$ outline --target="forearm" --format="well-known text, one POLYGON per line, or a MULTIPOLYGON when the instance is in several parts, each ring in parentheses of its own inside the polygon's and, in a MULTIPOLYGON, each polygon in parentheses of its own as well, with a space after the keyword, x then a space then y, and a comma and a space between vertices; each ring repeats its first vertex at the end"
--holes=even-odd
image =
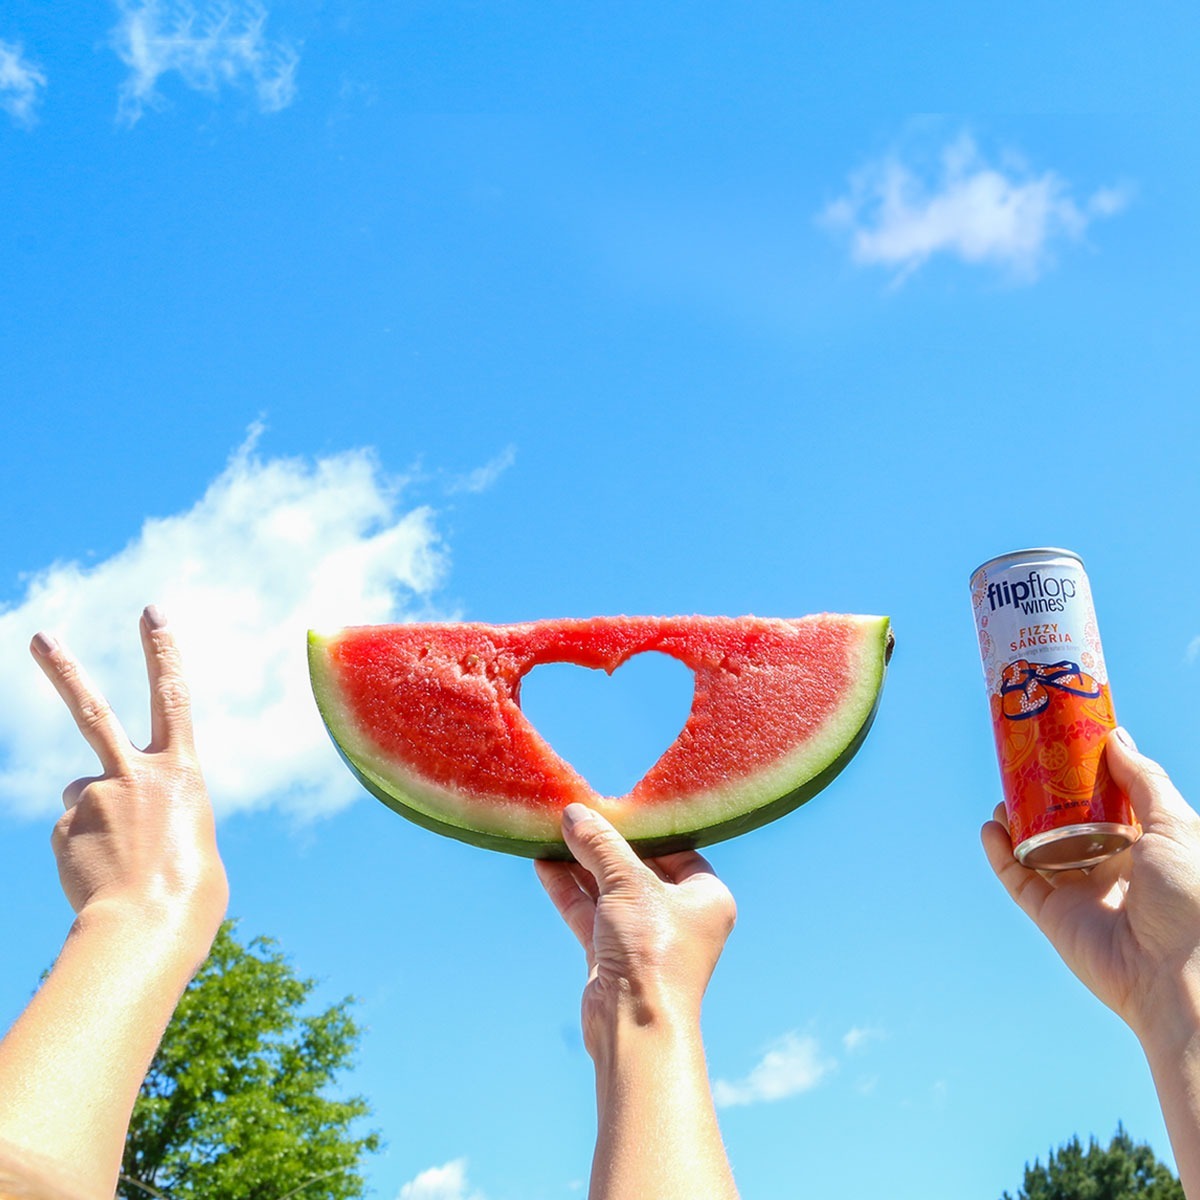
POLYGON ((79 1191, 77 1181, 64 1176, 59 1163, 45 1161, 44 1157, 31 1155, 28 1151, 0 1143, 0 1196, 7 1200, 92 1200, 79 1191))
POLYGON ((1161 1000, 1154 1008, 1158 1018, 1154 1025, 1139 1035, 1154 1081, 1182 1185, 1189 1200, 1200 1200, 1200 971, 1191 973, 1175 985, 1171 998, 1161 1000))
POLYGON ((588 1200, 736 1200, 737 1192, 721 1138, 711 1096, 698 1022, 658 1019, 642 1024, 631 1018, 615 1021, 597 1056, 598 1135, 588 1200))
POLYGON ((203 937, 163 913, 102 907, 86 911, 76 920, 59 957, 37 994, 0 1044, 0 1140, 58 1164, 85 1196, 112 1196, 116 1186, 128 1120, 142 1080, 181 993, 205 950, 203 937))

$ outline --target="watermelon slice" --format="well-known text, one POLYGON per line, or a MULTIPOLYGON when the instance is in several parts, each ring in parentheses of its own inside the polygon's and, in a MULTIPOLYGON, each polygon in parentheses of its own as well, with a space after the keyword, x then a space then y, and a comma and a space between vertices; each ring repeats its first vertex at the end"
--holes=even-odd
POLYGON ((469 623, 351 627, 326 637, 309 632, 310 675, 318 708, 340 754, 364 786, 384 803, 422 826, 473 844, 529 857, 568 858, 560 831, 560 810, 576 800, 602 811, 644 856, 701 846, 749 831, 794 809, 832 781, 862 744, 876 711, 893 640, 886 617, 823 614, 796 619, 705 617, 598 617, 495 626, 469 623), (691 711, 678 738, 625 797, 602 797, 544 741, 519 708, 520 681, 537 664, 566 662, 611 672, 634 655, 652 650, 671 655, 693 670, 696 682, 691 711))

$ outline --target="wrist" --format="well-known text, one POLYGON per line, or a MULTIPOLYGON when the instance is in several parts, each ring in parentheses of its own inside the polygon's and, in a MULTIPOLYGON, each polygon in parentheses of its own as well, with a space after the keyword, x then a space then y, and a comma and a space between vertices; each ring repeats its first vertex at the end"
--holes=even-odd
POLYGON ((653 989, 630 989, 606 1004, 593 1007, 584 1015, 585 1040, 598 1071, 615 1070, 629 1060, 640 1061, 648 1054, 661 1055, 689 1053, 702 1046, 699 1006, 653 989))
POLYGON ((1183 1059, 1200 1060, 1200 958, 1185 964, 1181 970, 1158 983, 1140 1007, 1144 1015, 1130 1019, 1129 1023, 1151 1063, 1177 1061, 1183 1059))
POLYGON ((206 958, 220 923, 220 914, 160 898, 124 896, 102 898, 90 902, 79 911, 72 926, 70 938, 106 942, 120 947, 131 963, 137 962, 139 970, 155 968, 169 975, 181 975, 186 983, 206 958))

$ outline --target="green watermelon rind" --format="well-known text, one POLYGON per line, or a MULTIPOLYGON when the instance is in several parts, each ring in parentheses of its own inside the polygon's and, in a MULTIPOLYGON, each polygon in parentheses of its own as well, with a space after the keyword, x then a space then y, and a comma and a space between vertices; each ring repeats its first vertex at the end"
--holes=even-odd
MULTIPOLYGON (((709 792, 639 807, 620 798, 594 797, 588 802, 614 822, 641 856, 650 857, 710 845, 751 831, 790 813, 824 789, 846 766, 864 742, 877 713, 893 639, 887 617, 863 617, 855 684, 838 710, 815 735, 792 752, 748 778, 731 781, 709 792), (795 778, 802 781, 795 787, 786 786, 795 778)), ((365 789, 390 808, 421 827, 476 846, 534 859, 568 860, 572 857, 558 831, 558 813, 531 813, 519 805, 490 801, 486 807, 474 799, 434 786, 373 749, 340 710, 337 684, 329 674, 323 649, 328 639, 310 630, 308 641, 310 676, 318 708, 338 754, 365 789)))

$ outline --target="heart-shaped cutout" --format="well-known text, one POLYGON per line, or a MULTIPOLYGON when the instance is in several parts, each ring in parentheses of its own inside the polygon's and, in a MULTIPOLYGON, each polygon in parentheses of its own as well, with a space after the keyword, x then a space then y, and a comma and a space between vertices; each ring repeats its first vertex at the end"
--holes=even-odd
POLYGON ((521 681, 520 700, 522 711, 550 746, 604 796, 620 796, 629 792, 679 734, 691 709, 695 681, 691 670, 673 657, 655 651, 636 655, 609 676, 604 671, 565 663, 548 663, 537 666, 521 681))

